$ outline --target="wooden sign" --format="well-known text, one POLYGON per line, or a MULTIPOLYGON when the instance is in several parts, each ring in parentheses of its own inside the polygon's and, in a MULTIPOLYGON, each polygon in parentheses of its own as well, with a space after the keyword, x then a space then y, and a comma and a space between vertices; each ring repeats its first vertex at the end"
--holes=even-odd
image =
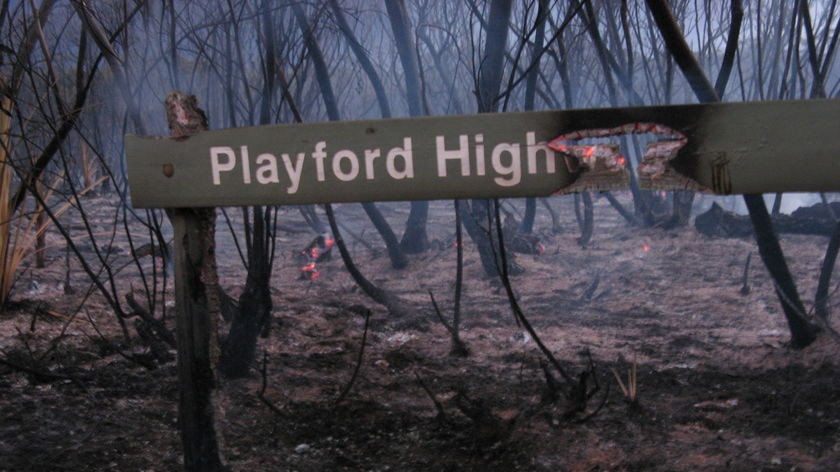
POLYGON ((683 140, 663 165, 680 176, 682 181, 641 176, 640 181, 650 188, 703 189, 722 194, 840 190, 840 166, 837 162, 840 145, 840 99, 728 103, 527 112, 277 125, 207 131, 187 138, 126 136, 125 144, 132 203, 135 208, 170 207, 194 207, 469 198, 543 196, 569 191, 624 188, 627 183, 618 135, 670 129, 683 140), (609 163, 604 169, 557 144, 559 136, 566 136, 573 148, 580 138, 604 136, 615 145, 600 145, 595 155, 609 163), (590 174, 600 173, 599 178, 587 180, 590 174))

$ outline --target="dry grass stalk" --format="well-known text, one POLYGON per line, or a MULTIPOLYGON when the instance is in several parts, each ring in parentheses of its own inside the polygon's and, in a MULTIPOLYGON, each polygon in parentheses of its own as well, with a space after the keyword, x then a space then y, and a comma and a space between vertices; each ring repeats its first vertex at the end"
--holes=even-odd
POLYGON ((8 164, 10 139, 9 138, 11 110, 11 101, 7 96, 2 102, 0 109, 0 307, 4 304, 11 285, 11 277, 7 276, 11 227, 10 188, 11 184, 12 170, 8 164))
POLYGON ((627 378, 627 382, 625 383, 617 371, 613 368, 611 369, 622 393, 627 401, 632 404, 638 403, 638 389, 637 366, 635 355, 633 361, 628 371, 627 378))
MULTIPOLYGON (((0 113, 0 307, 4 305, 7 301, 22 262, 39 251, 38 240, 43 237, 53 220, 27 216, 23 207, 14 212, 11 200, 12 169, 11 164, 9 132, 11 101, 7 98, 2 101, 2 113, 0 113)), ((64 178, 62 174, 57 176, 51 188, 42 194, 42 201, 49 201, 53 190, 64 178)), ((73 201, 67 201, 53 210, 52 214, 56 218, 72 207, 73 201)), ((81 191, 78 196, 82 196, 106 180, 108 176, 103 176, 81 191)), ((41 214, 45 211, 39 204, 36 214, 41 214)))

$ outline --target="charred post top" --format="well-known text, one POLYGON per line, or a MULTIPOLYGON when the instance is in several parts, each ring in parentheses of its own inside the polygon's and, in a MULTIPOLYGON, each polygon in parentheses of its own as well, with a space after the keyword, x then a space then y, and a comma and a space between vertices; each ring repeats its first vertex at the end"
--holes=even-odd
POLYGON ((208 121, 205 113, 202 109, 198 107, 198 101, 195 95, 188 95, 176 90, 168 93, 165 99, 165 106, 167 118, 167 122, 169 126, 171 135, 176 137, 192 135, 208 129, 208 121))

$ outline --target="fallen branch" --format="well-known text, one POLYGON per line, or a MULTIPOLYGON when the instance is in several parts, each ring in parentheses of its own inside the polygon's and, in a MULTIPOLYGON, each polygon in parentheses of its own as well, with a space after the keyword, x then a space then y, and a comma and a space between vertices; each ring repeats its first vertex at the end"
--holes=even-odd
POLYGON ((406 304, 402 299, 383 289, 376 286, 372 283, 363 275, 354 262, 344 241, 332 208, 331 204, 325 204, 324 207, 334 238, 346 268, 354 280, 364 293, 376 302, 381 304, 387 308, 391 314, 397 317, 401 317, 408 312, 405 308, 406 304))

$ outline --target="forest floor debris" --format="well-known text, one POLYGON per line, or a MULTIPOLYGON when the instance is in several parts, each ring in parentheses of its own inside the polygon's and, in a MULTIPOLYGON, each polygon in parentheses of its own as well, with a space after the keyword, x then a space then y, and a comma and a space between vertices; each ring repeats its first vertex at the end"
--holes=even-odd
MULTIPOLYGON (((462 337, 471 354, 465 358, 450 357, 450 336, 430 307, 428 292, 432 289, 444 315, 450 310, 455 269, 452 202, 434 202, 428 226, 434 249, 413 257, 408 268, 395 271, 358 205, 337 205, 338 218, 368 238, 374 250, 349 240, 357 265, 375 282, 416 304, 415 320, 394 319, 358 291, 337 257, 320 264, 318 280, 301 280, 296 260, 301 234, 281 232, 273 286, 275 307, 270 338, 260 340, 258 362, 249 378, 221 383, 223 454, 234 470, 473 471, 705 470, 830 471, 840 462, 840 346, 827 335, 802 351, 789 350, 787 327, 764 267, 755 264, 749 274, 750 292, 741 293, 745 255, 756 250, 752 239, 711 239, 690 227, 674 230, 630 228, 604 200, 596 200, 595 231, 585 250, 576 244, 577 230, 570 198, 551 200, 566 226, 552 234, 547 216, 535 225, 546 252, 516 257, 527 272, 511 279, 525 314, 554 355, 575 373, 588 369, 590 354, 606 405, 584 423, 563 420, 564 404, 545 402, 546 384, 536 343, 518 327, 501 286, 483 275, 477 256, 467 242, 462 337), (341 308, 352 305, 368 306, 372 314, 361 366, 351 389, 340 403, 334 403, 354 373, 366 320, 341 308), (631 364, 637 402, 626 402, 612 369, 628 382, 631 364), (580 298, 598 280, 592 294, 580 298)), ((30 269, 0 323, 0 471, 109 470, 180 470, 181 453, 177 425, 177 387, 174 361, 149 371, 119 354, 143 350, 138 345, 125 345, 114 317, 95 294, 77 309, 87 284, 80 272, 71 275, 75 295, 65 295, 64 250, 50 249, 47 269, 30 269)), ((812 299, 827 237, 783 234, 781 241, 804 299, 812 299)), ((225 288, 235 295, 245 278, 232 243, 220 228, 220 272, 225 288)), ((407 204, 383 204, 383 211, 397 229, 407 214, 407 204)), ((298 212, 281 210, 282 226, 302 226, 298 212)), ((118 279, 128 293, 134 279, 129 267, 118 279)))

